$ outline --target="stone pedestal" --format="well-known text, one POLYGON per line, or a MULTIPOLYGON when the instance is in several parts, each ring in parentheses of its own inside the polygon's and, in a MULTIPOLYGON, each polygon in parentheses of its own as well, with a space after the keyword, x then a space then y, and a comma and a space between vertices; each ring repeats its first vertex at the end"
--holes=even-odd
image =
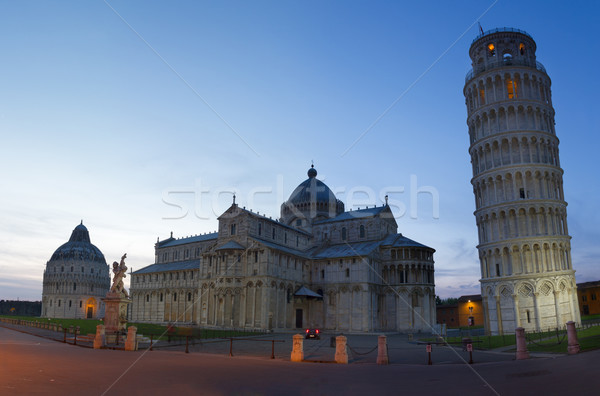
POLYGON ((387 365, 389 362, 387 350, 387 339, 385 335, 382 335, 378 337, 378 349, 377 364, 382 365, 387 365))
POLYGON ((568 321, 567 324, 568 350, 568 354, 577 354, 580 350, 580 346, 578 342, 577 333, 575 327, 575 323, 572 321, 568 321))
POLYGON ((119 332, 124 332, 126 328, 127 318, 127 305, 131 302, 129 299, 118 293, 108 292, 106 298, 102 299, 105 305, 105 313, 104 322, 106 334, 113 334, 119 332))
POLYGON ((293 336, 293 347, 291 355, 291 361, 296 362, 302 362, 304 359, 303 346, 303 342, 304 336, 300 334, 297 334, 293 336))
POLYGON ((515 330, 517 350, 516 353, 516 360, 528 359, 530 357, 527 348, 524 328, 518 326, 515 330))
POLYGON ((104 325, 97 325, 96 335, 94 340, 94 344, 93 345, 94 349, 99 349, 104 347, 106 343, 105 336, 105 329, 104 325))
POLYGON ((129 326, 131 327, 128 327, 127 338, 125 344, 125 350, 129 351, 133 351, 137 350, 137 327, 133 326, 129 326))
POLYGON ((336 346, 335 359, 336 363, 347 364, 348 364, 348 356, 346 347, 347 343, 347 338, 344 336, 340 336, 336 337, 336 346))

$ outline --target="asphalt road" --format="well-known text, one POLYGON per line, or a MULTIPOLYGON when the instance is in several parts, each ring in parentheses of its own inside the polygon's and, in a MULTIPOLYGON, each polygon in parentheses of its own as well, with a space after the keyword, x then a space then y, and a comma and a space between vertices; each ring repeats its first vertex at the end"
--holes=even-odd
MULTIPOLYGON (((180 350, 159 349, 152 351, 95 350, 66 344, 0 327, 0 395, 60 394, 65 395, 153 395, 157 394, 182 395, 366 395, 411 395, 415 394, 438 395, 526 395, 542 393, 549 395, 563 394, 598 395, 600 388, 600 350, 571 356, 557 355, 520 361, 512 360, 511 354, 489 354, 489 360, 470 365, 451 360, 445 361, 440 352, 443 348, 453 354, 447 346, 434 349, 434 364, 396 362, 385 367, 366 360, 345 365, 321 363, 294 363, 289 361, 289 355, 272 358, 247 354, 230 356, 226 354, 198 351, 187 354, 180 350), (493 360, 494 355, 504 359, 493 360)), ((406 343, 405 349, 398 350, 398 354, 422 356, 424 346, 406 343)), ((329 340, 323 339, 312 344, 306 343, 307 347, 332 351, 328 346, 329 340)), ((365 349, 371 341, 364 338, 365 349)), ((287 345, 291 351, 291 339, 287 345)))

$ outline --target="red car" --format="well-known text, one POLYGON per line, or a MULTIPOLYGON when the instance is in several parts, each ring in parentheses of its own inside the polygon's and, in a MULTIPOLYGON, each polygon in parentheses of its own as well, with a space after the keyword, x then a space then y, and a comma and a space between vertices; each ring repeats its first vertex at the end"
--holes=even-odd
POLYGON ((312 338, 319 339, 320 339, 320 333, 319 329, 306 329, 305 334, 305 338, 308 339, 312 338))

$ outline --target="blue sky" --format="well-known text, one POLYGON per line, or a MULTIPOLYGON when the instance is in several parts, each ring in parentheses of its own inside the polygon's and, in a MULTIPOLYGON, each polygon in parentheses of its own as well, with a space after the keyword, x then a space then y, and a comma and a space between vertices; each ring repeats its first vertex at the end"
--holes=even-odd
POLYGON ((599 47, 597 24, 600 8, 596 2, 574 3, 541 1, 375 2, 194 2, 90 1, 84 2, 0 1, 0 50, 3 54, 0 66, 0 165, 2 170, 0 204, 0 298, 40 299, 44 265, 56 248, 66 241, 81 218, 109 263, 128 252, 128 265, 137 270, 153 262, 155 238, 178 237, 216 230, 218 214, 231 203, 231 191, 236 191, 239 204, 277 218, 280 204, 304 178, 312 160, 321 177, 346 203, 346 208, 380 204, 387 192, 394 203, 400 233, 436 249, 436 292, 443 297, 479 293, 479 271, 465 105, 462 90, 469 66, 468 47, 478 33, 477 18, 485 30, 509 25, 530 32, 538 44, 537 57, 551 76, 566 200, 574 266, 578 282, 600 279, 597 268, 600 217, 596 208, 600 189, 594 152, 599 142, 597 111, 599 47), (411 177, 419 189, 435 189, 439 195, 439 218, 434 216, 431 196, 422 192, 411 205, 411 177))

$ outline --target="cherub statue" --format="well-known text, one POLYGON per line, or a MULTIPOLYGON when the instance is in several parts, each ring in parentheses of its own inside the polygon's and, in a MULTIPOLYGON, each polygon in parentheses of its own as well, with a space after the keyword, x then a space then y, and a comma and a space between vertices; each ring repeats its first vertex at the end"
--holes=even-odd
POLYGON ((113 283, 110 290, 111 292, 116 293, 123 295, 127 298, 129 297, 127 292, 124 287, 123 279, 126 275, 127 266, 125 264, 125 259, 127 256, 126 252, 122 257, 120 263, 113 262, 113 272, 114 274, 113 283))

